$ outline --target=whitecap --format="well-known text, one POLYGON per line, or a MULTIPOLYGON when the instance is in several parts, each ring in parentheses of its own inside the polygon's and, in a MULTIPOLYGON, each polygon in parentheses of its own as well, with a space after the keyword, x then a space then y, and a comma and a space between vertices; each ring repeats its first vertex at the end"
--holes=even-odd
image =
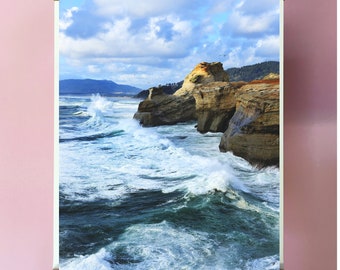
POLYGON ((112 270, 111 264, 108 261, 109 257, 110 259, 110 254, 103 248, 98 252, 94 254, 85 256, 77 256, 76 258, 70 259, 65 261, 60 264, 60 270, 112 270))
POLYGON ((277 255, 272 255, 274 256, 269 256, 257 259, 250 261, 248 261, 245 267, 245 270, 279 270, 280 268, 280 263, 279 256, 277 255))

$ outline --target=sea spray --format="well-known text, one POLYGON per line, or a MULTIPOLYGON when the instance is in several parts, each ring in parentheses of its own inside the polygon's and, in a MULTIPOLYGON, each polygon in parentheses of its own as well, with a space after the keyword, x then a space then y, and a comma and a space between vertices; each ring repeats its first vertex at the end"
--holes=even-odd
POLYGON ((274 168, 258 170, 245 161, 228 153, 218 152, 219 134, 208 133, 203 135, 196 131, 194 123, 185 123, 173 126, 142 128, 132 117, 138 106, 138 101, 130 98, 100 97, 63 97, 60 109, 60 194, 60 247, 61 269, 203 269, 243 269, 266 270, 278 269, 279 229, 279 170, 274 168))
POLYGON ((89 105, 87 109, 88 113, 93 116, 98 116, 102 117, 105 113, 109 113, 112 109, 112 105, 114 104, 107 99, 103 97, 98 94, 95 95, 92 95, 91 99, 91 103, 89 105))

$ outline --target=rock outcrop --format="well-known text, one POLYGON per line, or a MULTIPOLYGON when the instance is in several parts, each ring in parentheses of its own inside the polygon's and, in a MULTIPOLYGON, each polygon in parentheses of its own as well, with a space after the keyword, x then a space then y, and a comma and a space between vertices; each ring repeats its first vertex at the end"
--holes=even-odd
POLYGON ((197 126, 197 130, 202 133, 209 132, 224 132, 228 127, 229 122, 235 111, 236 100, 235 99, 235 93, 238 87, 234 84, 226 82, 211 82, 209 83, 200 85, 195 87, 193 91, 193 95, 195 99, 196 103, 197 126))
MULTIPOLYGON (((149 96, 139 104, 138 110, 134 117, 136 119, 144 126, 168 125, 191 120, 196 120, 196 104, 194 94, 195 88, 217 81, 222 82, 227 82, 229 79, 227 74, 223 69, 222 63, 218 62, 210 63, 204 62, 197 65, 186 77, 181 88, 176 91, 173 95, 168 95, 164 94, 161 87, 149 89, 149 96)), ((204 132, 210 131, 209 125, 212 125, 212 131, 223 131, 227 128, 222 127, 226 122, 226 111, 229 112, 222 103, 224 91, 216 92, 216 93, 218 97, 215 97, 215 100, 221 100, 221 107, 223 116, 217 117, 218 112, 219 109, 213 109, 211 105, 212 112, 206 113, 207 109, 200 110, 200 116, 203 120, 199 120, 199 126, 206 126, 199 131, 204 132), (204 122, 211 122, 213 115, 220 120, 216 120, 209 124, 201 124, 204 122), (217 123, 219 122, 223 122, 223 124, 217 123)), ((209 88, 204 89, 206 90, 201 89, 200 92, 210 92, 209 88)))
POLYGON ((279 79, 261 80, 251 82, 241 87, 235 95, 236 103, 236 109, 235 113, 231 119, 228 128, 223 135, 219 147, 222 152, 231 151, 236 155, 248 160, 252 164, 261 167, 274 165, 279 166, 279 79))
POLYGON ((168 125, 175 124, 180 122, 184 122, 196 119, 195 114, 195 101, 193 97, 184 98, 172 95, 168 95, 163 93, 162 88, 154 88, 149 89, 149 96, 143 101, 139 105, 138 110, 135 114, 133 118, 138 120, 141 124, 141 125, 146 127, 162 125, 168 125))
POLYGON ((279 79, 279 74, 275 73, 269 73, 269 74, 263 77, 262 80, 272 80, 279 79))
POLYGON ((197 65, 185 78, 182 87, 173 94, 176 96, 181 96, 186 97, 191 95, 193 90, 197 85, 201 85, 216 81, 227 82, 229 81, 229 76, 225 71, 221 62, 215 62, 211 63, 203 62, 197 65))
POLYGON ((270 74, 262 80, 248 82, 229 82, 228 76, 224 70, 221 63, 208 63, 204 62, 199 64, 187 75, 181 88, 172 95, 164 94, 161 87, 149 89, 149 96, 139 104, 138 110, 134 117, 144 126, 169 125, 192 120, 197 120, 197 130, 202 133, 209 132, 224 132, 220 144, 220 151, 224 152, 231 151, 234 155, 239 156, 260 167, 269 166, 279 166, 279 78, 277 74, 270 74))

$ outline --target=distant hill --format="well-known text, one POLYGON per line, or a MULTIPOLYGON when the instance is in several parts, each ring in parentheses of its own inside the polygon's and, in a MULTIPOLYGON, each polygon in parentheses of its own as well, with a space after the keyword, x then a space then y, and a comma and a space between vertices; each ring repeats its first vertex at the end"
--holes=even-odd
POLYGON ((121 85, 109 80, 103 80, 81 79, 68 79, 64 80, 59 80, 59 91, 61 95, 70 94, 94 94, 98 93, 102 95, 134 95, 138 93, 141 89, 132 86, 126 85, 121 85))
MULTIPOLYGON (((164 85, 160 85, 157 87, 161 87, 163 91, 163 93, 170 95, 174 93, 180 88, 182 87, 183 81, 179 81, 181 82, 173 83, 168 83, 164 85)), ((137 98, 141 98, 145 99, 149 94, 149 89, 139 92, 135 97, 137 98)))
POLYGON ((252 65, 245 66, 238 68, 230 68, 225 71, 229 74, 230 81, 244 81, 248 82, 254 80, 260 79, 269 74, 270 73, 275 73, 279 74, 279 62, 275 61, 266 61, 268 62, 264 62, 252 65))

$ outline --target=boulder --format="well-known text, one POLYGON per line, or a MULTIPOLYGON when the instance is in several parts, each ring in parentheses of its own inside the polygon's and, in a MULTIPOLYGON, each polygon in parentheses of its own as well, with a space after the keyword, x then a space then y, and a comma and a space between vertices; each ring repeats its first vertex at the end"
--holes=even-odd
POLYGON ((252 164, 260 167, 269 166, 279 166, 279 124, 280 120, 279 113, 279 79, 272 79, 270 80, 260 80, 251 82, 242 86, 235 95, 236 105, 236 109, 234 115, 230 120, 228 128, 223 135, 219 147, 222 152, 230 151, 234 154, 247 160, 252 164))
POLYGON ((195 101, 193 97, 184 98, 172 95, 164 94, 161 87, 155 87, 149 89, 149 94, 147 98, 139 104, 138 110, 135 114, 133 118, 138 120, 141 124, 141 125, 146 127, 162 125, 168 125, 175 124, 180 122, 184 122, 196 119, 195 114, 195 101))

